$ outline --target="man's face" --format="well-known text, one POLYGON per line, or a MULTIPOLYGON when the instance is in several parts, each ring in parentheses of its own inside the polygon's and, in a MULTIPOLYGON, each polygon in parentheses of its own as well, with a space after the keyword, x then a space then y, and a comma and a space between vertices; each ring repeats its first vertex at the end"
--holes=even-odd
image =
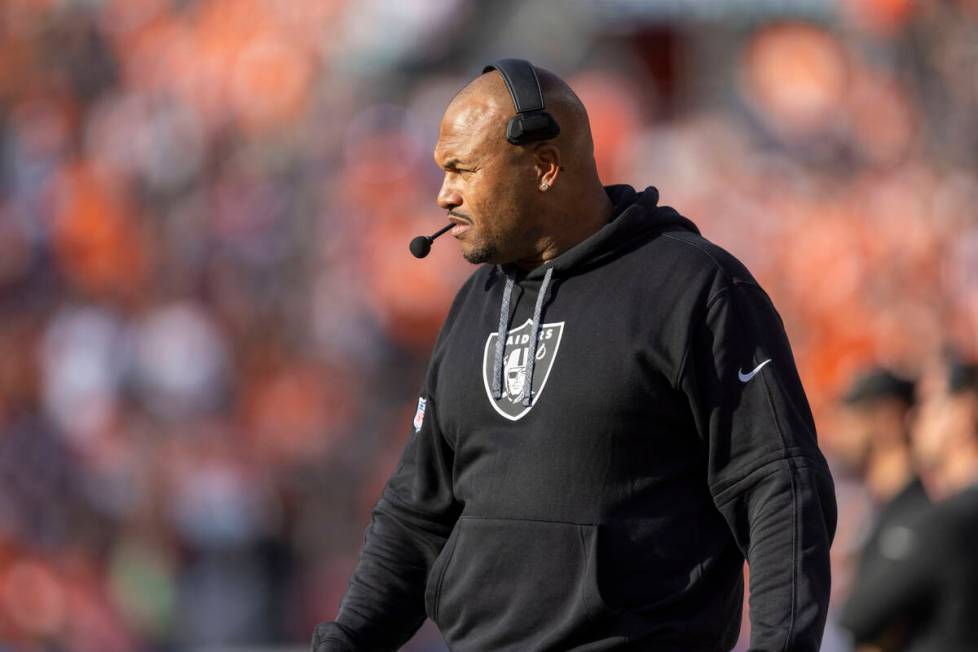
POLYGON ((504 138, 505 124, 498 112, 488 105, 462 101, 449 107, 441 123, 439 139, 434 152, 435 161, 444 171, 444 179, 437 198, 438 205, 449 212, 450 220, 456 224, 451 233, 460 243, 464 257, 473 264, 514 262, 532 254, 534 243, 538 235, 533 218, 536 186, 535 173, 530 157, 521 148, 513 147, 504 138))
POLYGON ((967 391, 960 394, 938 396, 925 403, 920 413, 914 432, 914 450, 918 464, 925 473, 937 474, 962 444, 974 438, 978 411, 978 396, 967 391))
POLYGON ((836 414, 835 428, 832 430, 831 447, 835 457, 851 471, 858 473, 864 473, 871 449, 873 434, 872 421, 864 410, 860 410, 849 406, 842 406, 836 414))

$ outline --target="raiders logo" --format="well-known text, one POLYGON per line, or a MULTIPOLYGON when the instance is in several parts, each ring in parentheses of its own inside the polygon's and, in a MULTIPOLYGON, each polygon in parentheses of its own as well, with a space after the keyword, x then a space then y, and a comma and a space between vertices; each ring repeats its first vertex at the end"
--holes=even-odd
POLYGON ((487 397, 494 408, 499 414, 507 419, 515 421, 521 418, 531 410, 541 396, 554 362, 560 344, 564 322, 544 324, 540 327, 536 352, 536 360, 532 379, 527 378, 527 362, 528 348, 532 327, 532 320, 528 319, 523 325, 508 331, 504 351, 503 384, 503 393, 501 398, 497 400, 493 397, 491 378, 497 333, 492 333, 488 336, 485 347, 483 361, 483 379, 487 397), (532 402, 530 407, 524 406, 519 399, 526 382, 532 382, 532 402))

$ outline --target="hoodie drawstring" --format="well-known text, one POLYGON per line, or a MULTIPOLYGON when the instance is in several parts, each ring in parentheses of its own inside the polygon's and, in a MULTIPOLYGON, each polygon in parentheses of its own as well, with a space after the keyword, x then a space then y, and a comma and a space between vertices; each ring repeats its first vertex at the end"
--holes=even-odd
POLYGON ((494 360, 492 380, 492 390, 494 398, 498 400, 502 398, 503 355, 509 315, 511 297, 514 284, 514 276, 507 274, 505 287, 501 305, 497 338, 495 345, 494 360))
POLYGON ((533 376, 535 365, 537 342, 540 332, 543 305, 552 276, 553 268, 548 267, 541 284, 534 310, 526 366, 526 378, 521 393, 522 406, 529 407, 532 403, 532 392, 533 376))
MULTIPOLYGON (((539 290, 534 310, 526 360, 526 378, 518 400, 524 406, 529 407, 532 403, 532 386, 538 340, 541 326, 543 304, 546 298, 554 269, 550 267, 546 271, 539 290)), ((495 346, 492 379, 492 392, 495 399, 502 399, 504 351, 512 291, 514 284, 514 277, 508 274, 506 284, 504 289, 500 312, 499 326, 495 346)))

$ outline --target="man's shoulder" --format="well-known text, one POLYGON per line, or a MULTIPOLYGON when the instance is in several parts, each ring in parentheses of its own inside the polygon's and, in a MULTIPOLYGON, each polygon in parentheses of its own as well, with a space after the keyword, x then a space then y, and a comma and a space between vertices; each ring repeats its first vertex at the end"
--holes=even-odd
POLYGON ((696 279, 706 282, 718 289, 727 286, 738 284, 758 285, 757 281, 744 264, 733 254, 721 246, 695 232, 684 230, 673 230, 660 233, 641 248, 642 254, 648 262, 666 269, 681 282, 696 279))
POLYGON ((978 530, 973 526, 978 520, 978 487, 970 487, 952 496, 922 507, 908 514, 902 521, 892 522, 880 528, 880 546, 885 549, 887 536, 899 541, 898 537, 905 537, 909 543, 917 542, 923 549, 941 550, 944 555, 950 555, 964 544, 971 551, 978 542, 978 530))
POLYGON ((478 267, 473 271, 469 275, 457 291, 448 313, 446 322, 451 320, 461 308, 467 297, 473 293, 476 289, 488 290, 495 281, 498 274, 498 269, 493 265, 486 264, 478 267))
POLYGON ((978 530, 975 526, 978 521, 978 485, 972 485, 952 496, 935 504, 928 518, 922 518, 918 526, 922 529, 935 526, 939 528, 947 527, 958 533, 964 532, 972 545, 978 544, 978 530))

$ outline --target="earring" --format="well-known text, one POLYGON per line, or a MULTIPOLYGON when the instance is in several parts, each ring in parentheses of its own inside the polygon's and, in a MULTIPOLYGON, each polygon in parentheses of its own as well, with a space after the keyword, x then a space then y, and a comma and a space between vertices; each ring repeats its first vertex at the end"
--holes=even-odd
POLYGON ((549 184, 545 182, 540 185, 540 190, 545 192, 546 191, 550 189, 550 185, 549 184))

